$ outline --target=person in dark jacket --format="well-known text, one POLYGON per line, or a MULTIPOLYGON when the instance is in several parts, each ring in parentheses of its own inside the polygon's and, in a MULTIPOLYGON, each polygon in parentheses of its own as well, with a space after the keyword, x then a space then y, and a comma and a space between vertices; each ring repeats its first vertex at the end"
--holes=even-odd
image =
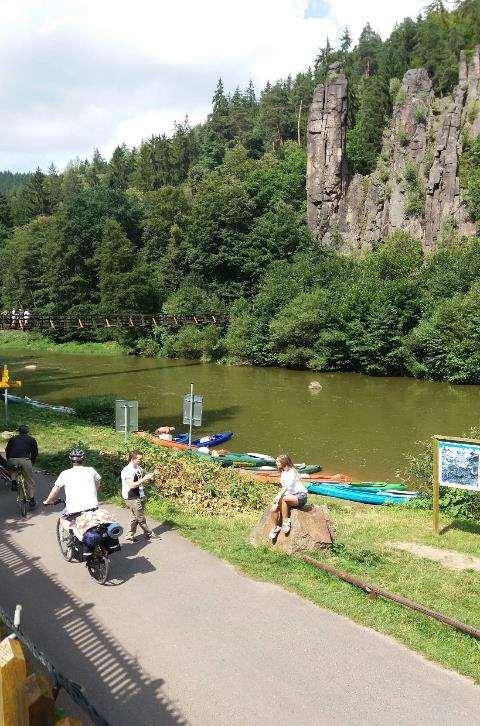
POLYGON ((35 493, 36 495, 36 484, 34 476, 33 465, 38 455, 38 446, 37 441, 33 437, 29 435, 29 428, 22 424, 19 428, 19 434, 12 437, 7 443, 5 451, 9 465, 19 466, 24 476, 29 498, 30 509, 35 508, 36 504, 35 493))

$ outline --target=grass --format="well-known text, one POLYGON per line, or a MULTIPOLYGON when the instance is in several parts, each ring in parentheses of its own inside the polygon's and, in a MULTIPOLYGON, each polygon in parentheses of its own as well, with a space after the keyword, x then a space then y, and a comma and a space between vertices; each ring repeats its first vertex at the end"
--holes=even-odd
POLYGON ((10 330, 0 331, 0 348, 4 351, 20 349, 35 352, 52 352, 69 354, 102 355, 107 356, 125 354, 120 344, 112 341, 108 342, 77 342, 57 343, 38 333, 34 332, 27 333, 22 331, 10 330))
MULTIPOLYGON (((372 601, 362 592, 315 569, 298 558, 278 554, 266 547, 252 547, 248 542, 248 534, 259 515, 258 508, 271 498, 274 490, 267 487, 262 497, 254 496, 240 501, 233 498, 231 484, 239 477, 233 472, 196 461, 190 457, 169 452, 158 453, 155 448, 143 442, 146 459, 163 469, 165 486, 149 498, 147 509, 152 517, 170 522, 186 537, 201 547, 229 562, 248 576, 276 583, 310 600, 318 605, 392 637, 429 658, 480 682, 480 643, 474 639, 394 603, 381 600, 372 601), (192 498, 196 485, 204 488, 204 498, 192 498), (205 504, 214 500, 223 505, 206 512, 205 504)), ((311 498, 327 504, 337 524, 337 537, 333 552, 314 553, 316 557, 350 573, 477 627, 480 622, 480 573, 472 571, 453 572, 436 563, 390 548, 388 542, 395 540, 422 543, 475 555, 480 555, 480 525, 474 521, 458 521, 440 537, 433 535, 431 513, 404 508, 368 507, 317 497, 311 498)), ((66 450, 80 441, 90 449, 90 461, 102 472, 111 496, 118 491, 118 475, 125 447, 121 436, 109 429, 95 426, 71 417, 65 418, 19 406, 11 406, 14 425, 26 420, 39 442, 41 453, 40 462, 54 474, 66 465, 66 450)), ((131 436, 126 448, 138 445, 139 439, 131 436)))

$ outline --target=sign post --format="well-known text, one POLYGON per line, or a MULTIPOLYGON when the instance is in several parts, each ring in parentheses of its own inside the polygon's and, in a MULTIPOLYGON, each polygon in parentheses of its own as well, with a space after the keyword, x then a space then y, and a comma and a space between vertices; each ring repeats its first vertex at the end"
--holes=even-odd
POLYGON ((192 426, 202 426, 203 401, 203 397, 199 395, 194 395, 194 391, 193 382, 190 385, 190 394, 185 395, 183 399, 183 424, 189 424, 189 430, 188 445, 191 449, 192 433, 192 426))
POLYGON ((0 389, 4 390, 5 421, 5 425, 8 426, 8 388, 17 388, 21 387, 22 383, 21 381, 15 381, 10 379, 9 372, 7 366, 3 364, 3 368, 0 379, 0 389))
POLYGON ((439 535, 440 527, 440 486, 472 491, 480 494, 480 440, 455 437, 437 436, 432 437, 433 458, 433 479, 432 484, 433 506, 433 521, 435 533, 439 535))
POLYGON ((129 432, 138 431, 138 401, 116 400, 115 403, 115 427, 117 432, 124 432, 124 441, 127 442, 127 436, 129 432))

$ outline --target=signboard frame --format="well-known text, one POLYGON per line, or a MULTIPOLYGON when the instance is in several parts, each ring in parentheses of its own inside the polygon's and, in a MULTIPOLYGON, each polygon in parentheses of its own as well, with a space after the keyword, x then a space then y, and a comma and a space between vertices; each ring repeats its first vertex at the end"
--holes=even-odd
POLYGON ((439 533, 440 505, 440 486, 442 486, 480 493, 480 439, 435 435, 432 439, 433 461, 433 513, 434 529, 437 534, 439 533))
POLYGON ((128 433, 133 432, 138 430, 138 400, 115 399, 115 428, 117 432, 124 433, 125 439, 126 441, 128 433))

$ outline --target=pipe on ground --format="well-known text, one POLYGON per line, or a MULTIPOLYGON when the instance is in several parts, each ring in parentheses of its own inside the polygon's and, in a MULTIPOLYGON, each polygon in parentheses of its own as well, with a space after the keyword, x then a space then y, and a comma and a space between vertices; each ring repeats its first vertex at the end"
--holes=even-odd
POLYGON ((459 621, 395 593, 390 592, 380 587, 368 583, 350 574, 337 569, 330 565, 326 564, 306 555, 302 555, 303 559, 313 566, 329 574, 353 585, 361 589, 374 599, 379 596, 397 603, 435 619, 476 639, 480 639, 480 630, 459 621))

